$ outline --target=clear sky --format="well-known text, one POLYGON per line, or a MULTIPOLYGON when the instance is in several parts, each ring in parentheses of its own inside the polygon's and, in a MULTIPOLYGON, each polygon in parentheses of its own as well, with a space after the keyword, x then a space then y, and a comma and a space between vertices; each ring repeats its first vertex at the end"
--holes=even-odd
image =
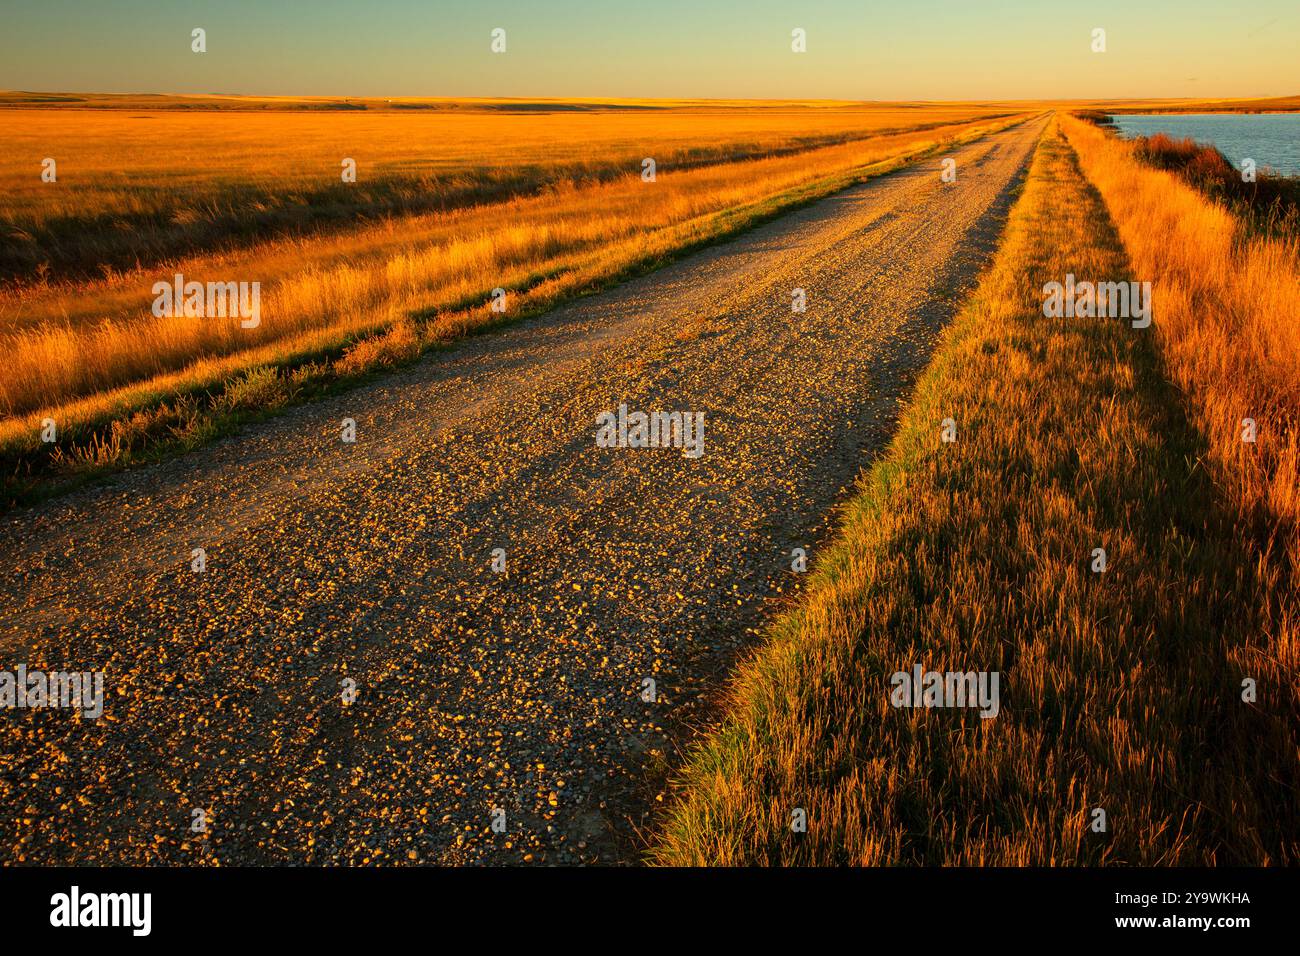
POLYGON ((531 96, 915 99, 1168 97, 1245 97, 1300 94, 1300 3, 1295 0, 900 0, 471 0, 81 0, 0 0, 0 88, 43 91, 388 96, 531 96), (507 53, 490 53, 490 30, 506 29, 507 53), (207 30, 207 53, 190 52, 190 30, 207 30), (807 32, 807 53, 791 53, 791 29, 807 32), (1107 53, 1089 50, 1094 27, 1106 29, 1107 53))

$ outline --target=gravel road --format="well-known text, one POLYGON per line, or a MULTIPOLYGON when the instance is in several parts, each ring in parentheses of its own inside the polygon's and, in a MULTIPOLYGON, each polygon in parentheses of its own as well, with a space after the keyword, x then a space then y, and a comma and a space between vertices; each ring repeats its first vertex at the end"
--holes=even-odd
POLYGON ((192 454, 6 517, 0 532, 0 669, 104 671, 104 716, 93 720, 62 709, 0 711, 0 863, 407 863, 632 862, 678 752, 708 713, 729 666, 799 584, 791 549, 817 550, 855 477, 886 438, 909 383, 989 253, 1043 122, 1032 121, 956 150, 958 182, 941 183, 938 157, 819 202, 648 275, 535 319, 472 338, 372 384, 294 410, 192 454), (703 455, 672 448, 597 447, 596 416, 625 403, 631 411, 703 412, 703 455), (355 419, 356 442, 341 441, 341 419, 355 419), (806 290, 806 312, 792 311, 793 289, 806 290), (191 570, 192 549, 205 549, 206 570, 191 570), (492 569, 494 549, 504 549, 505 572, 492 569))

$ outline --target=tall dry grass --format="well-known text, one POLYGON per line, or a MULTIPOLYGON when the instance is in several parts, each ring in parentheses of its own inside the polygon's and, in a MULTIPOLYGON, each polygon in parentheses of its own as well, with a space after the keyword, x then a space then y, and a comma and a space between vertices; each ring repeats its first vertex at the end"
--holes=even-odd
POLYGON ((1084 171, 1102 195, 1139 278, 1153 282, 1154 322, 1169 375, 1184 394, 1209 444, 1208 466, 1227 497, 1257 529, 1265 552, 1281 557, 1293 576, 1300 571, 1300 242, 1254 237, 1228 209, 1207 199, 1173 173, 1147 166, 1134 154, 1139 147, 1117 139, 1069 116, 1062 121, 1084 171), (1257 441, 1243 442, 1243 419, 1257 422, 1257 441))
POLYGON ((1045 319, 1042 286, 1068 274, 1122 281, 1133 277, 1113 225, 1058 129, 1048 128, 993 265, 940 343, 888 451, 865 476, 799 604, 777 621, 763 646, 738 670, 722 720, 687 760, 650 859, 661 864, 1034 865, 1300 863, 1300 804, 1294 644, 1283 667, 1265 668, 1240 648, 1268 641, 1272 620, 1259 595, 1269 584, 1229 504, 1198 462, 1207 445, 1161 372, 1157 338, 1118 319, 1045 319), (974 710, 893 708, 889 677, 918 663, 937 671, 995 671, 1001 675, 1001 711, 985 721, 974 710), (941 442, 941 420, 957 421, 957 443, 941 442), (1245 677, 1258 679, 1258 701, 1241 697, 1245 677), (1109 555, 1104 573, 1090 568, 1097 546, 1109 555), (791 828, 795 809, 806 811, 806 833, 791 828), (1107 814, 1105 831, 1093 830, 1096 808, 1107 814))
MULTIPOLYGON (((1235 167, 1220 150, 1211 145, 1199 143, 1190 138, 1178 139, 1159 133, 1133 140, 1134 155, 1148 165, 1174 172, 1212 200, 1224 203, 1234 216, 1242 217, 1251 231, 1265 237, 1291 241, 1300 236, 1300 179, 1278 175, 1261 168, 1250 182, 1244 181, 1241 170, 1235 167)), ((1089 116, 1078 113, 1081 118, 1094 122, 1089 116)))

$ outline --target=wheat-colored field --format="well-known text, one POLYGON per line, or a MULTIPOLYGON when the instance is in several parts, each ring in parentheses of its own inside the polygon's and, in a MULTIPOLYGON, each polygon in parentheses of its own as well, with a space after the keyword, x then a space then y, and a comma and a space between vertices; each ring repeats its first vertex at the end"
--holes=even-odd
POLYGON ((0 260, 0 278, 97 273, 235 241, 259 241, 274 231, 296 231, 329 224, 351 228, 359 218, 406 214, 507 198, 549 187, 609 180, 638 169, 646 156, 667 170, 783 153, 928 125, 953 123, 989 115, 995 110, 977 107, 803 108, 792 106, 765 108, 613 108, 564 111, 463 109, 334 111, 0 109, 2 224, 8 240, 0 260), (46 157, 57 162, 57 183, 43 182, 39 174, 46 157), (356 162, 356 183, 341 182, 343 159, 356 162))
MULTIPOLYGON (((161 248, 187 249, 94 277, 57 277, 58 268, 26 274, 0 294, 0 344, 10 359, 0 386, 0 445, 11 473, 26 475, 120 464, 159 435, 191 441, 224 409, 282 403, 309 379, 314 384, 387 364, 477 326, 532 311, 912 157, 1012 121, 987 110, 963 108, 655 111, 537 115, 476 114, 156 113, 145 121, 123 111, 12 111, 0 120, 19 127, 25 164, 6 159, 3 181, 25 180, 6 209, 9 230, 58 221, 113 222, 138 212, 154 223, 161 248), (340 208, 341 226, 316 222, 279 234, 166 241, 168 227, 153 212, 186 225, 197 215, 257 217, 275 202, 292 204, 336 177, 340 154, 357 159, 359 190, 370 176, 395 176, 416 191, 445 189, 442 208, 401 204, 369 216, 369 200, 340 208), (260 282, 260 323, 245 329, 238 318, 159 318, 152 313, 153 285, 180 273, 188 280, 260 282), (40 152, 63 154, 57 183, 39 182, 40 152), (38 440, 45 418, 58 422, 61 440, 52 446, 38 440), (505 314, 490 311, 491 292, 507 290, 505 314), (642 178, 645 157, 657 160, 654 181, 642 178), (270 198, 249 204, 248 190, 270 198)), ((132 229, 91 229, 97 243, 131 242, 132 229)))

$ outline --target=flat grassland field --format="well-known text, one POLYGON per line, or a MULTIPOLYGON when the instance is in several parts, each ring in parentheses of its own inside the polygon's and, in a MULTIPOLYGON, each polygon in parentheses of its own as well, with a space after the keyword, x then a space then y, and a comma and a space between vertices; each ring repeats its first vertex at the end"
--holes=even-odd
POLYGON ((506 319, 538 309, 744 227, 778 211, 1038 111, 1018 104, 746 104, 435 101, 326 109, 307 101, 214 102, 100 97, 97 101, 0 108, 0 196, 5 241, 0 246, 0 341, 7 367, 0 384, 0 465, 19 482, 126 463, 159 438, 197 443, 228 412, 273 407, 332 380, 369 371, 501 317, 490 310, 494 288, 508 291, 506 319), (254 328, 237 318, 158 317, 153 286, 179 273, 188 281, 260 283, 260 319, 254 328), (60 425, 58 445, 40 442, 40 424, 48 416, 60 425), (355 162, 355 182, 344 182, 345 159, 355 162), (55 181, 41 177, 53 158, 55 181), (653 159, 653 184, 642 173, 653 159))

